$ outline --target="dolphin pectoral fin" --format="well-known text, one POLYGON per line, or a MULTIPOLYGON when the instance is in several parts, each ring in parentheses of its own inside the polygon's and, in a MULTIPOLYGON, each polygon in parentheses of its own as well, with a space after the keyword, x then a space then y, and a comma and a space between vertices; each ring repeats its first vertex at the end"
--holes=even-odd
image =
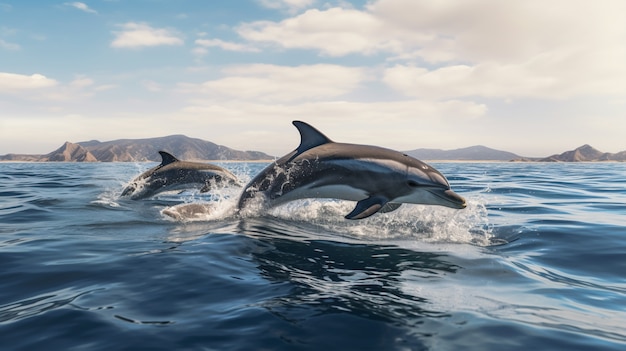
POLYGON ((295 158, 302 153, 308 150, 321 145, 333 142, 329 138, 319 131, 310 125, 304 122, 300 121, 292 121, 293 125, 297 128, 301 136, 301 140, 300 144, 293 154, 287 162, 289 162, 295 158))
POLYGON ((370 197, 363 200, 357 202, 355 208, 344 218, 353 220, 366 218, 378 212, 384 207, 388 200, 380 197, 370 197))
POLYGON ((164 151, 159 151, 160 156, 161 154, 162 160, 162 161, 159 167, 162 167, 174 162, 178 162, 179 161, 176 157, 169 153, 164 151))
POLYGON ((398 209, 402 204, 400 203, 394 203, 391 202, 387 203, 377 212, 382 213, 387 213, 392 212, 398 209))

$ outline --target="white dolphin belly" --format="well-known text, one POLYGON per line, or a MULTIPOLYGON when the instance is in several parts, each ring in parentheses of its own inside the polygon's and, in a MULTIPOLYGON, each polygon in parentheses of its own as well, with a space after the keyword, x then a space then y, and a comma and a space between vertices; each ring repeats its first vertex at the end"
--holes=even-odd
POLYGON ((362 189, 353 187, 348 184, 335 184, 320 186, 315 186, 315 184, 300 187, 281 195, 273 200, 272 203, 276 205, 303 198, 330 198, 347 200, 352 201, 358 201, 368 197, 369 195, 362 189))

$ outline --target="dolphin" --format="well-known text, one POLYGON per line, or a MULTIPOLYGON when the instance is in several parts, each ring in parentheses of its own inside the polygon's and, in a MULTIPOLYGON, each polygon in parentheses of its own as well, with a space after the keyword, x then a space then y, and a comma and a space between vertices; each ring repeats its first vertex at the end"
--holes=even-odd
POLYGON ((175 190, 194 188, 200 188, 201 192, 209 191, 212 186, 216 186, 233 185, 240 186, 238 179, 229 171, 221 167, 215 165, 195 162, 181 161, 171 154, 164 151, 158 151, 163 161, 159 165, 146 171, 134 179, 130 183, 122 192, 121 196, 127 196, 134 200, 146 198, 161 192, 175 190))
POLYGON ((293 121, 301 136, 301 143, 295 150, 270 164, 247 184, 238 201, 239 211, 249 205, 251 200, 260 196, 264 204, 270 207, 279 205, 293 200, 305 198, 333 198, 357 202, 355 208, 344 217, 347 219, 362 219, 379 212, 389 212, 398 208, 403 203, 439 205, 462 210, 466 206, 466 200, 451 190, 449 182, 439 171, 425 163, 403 153, 382 147, 334 142, 312 126, 302 121, 293 121))

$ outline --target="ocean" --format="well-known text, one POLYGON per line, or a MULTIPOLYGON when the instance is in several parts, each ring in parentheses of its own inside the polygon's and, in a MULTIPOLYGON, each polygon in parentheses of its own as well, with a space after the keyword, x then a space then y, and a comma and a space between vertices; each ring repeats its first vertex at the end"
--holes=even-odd
MULTIPOLYGON (((188 191, 137 201, 118 198, 125 184, 154 164, 142 163, 0 163, 0 350, 535 350, 626 350, 626 163, 431 163, 448 178, 454 190, 468 200, 468 208, 457 210, 436 206, 404 205, 396 211, 353 222, 343 218, 355 204, 336 200, 300 200, 255 215, 237 216, 232 211, 239 189, 223 189, 211 195, 188 191), (191 203, 207 204, 207 214, 175 221, 163 211, 191 203)), ((242 179, 250 179, 267 164, 261 163, 219 162, 242 179)))

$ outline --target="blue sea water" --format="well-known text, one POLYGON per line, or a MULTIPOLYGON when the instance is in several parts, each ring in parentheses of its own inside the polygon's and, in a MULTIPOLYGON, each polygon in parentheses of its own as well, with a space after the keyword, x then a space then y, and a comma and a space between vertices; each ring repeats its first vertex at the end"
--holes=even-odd
MULTIPOLYGON (((453 189, 468 199, 468 209, 456 210, 436 206, 404 205, 399 210, 358 221, 342 219, 354 204, 340 201, 301 200, 256 215, 234 216, 230 211, 238 190, 224 189, 212 195, 184 192, 142 201, 119 200, 123 185, 153 164, 113 163, 0 163, 0 349, 5 350, 538 350, 626 350, 626 163, 552 164, 526 163, 433 163, 449 179, 453 189), (162 212, 180 203, 208 203, 209 213, 176 221, 162 212)), ((265 167, 265 163, 222 163, 245 181, 265 167)))

